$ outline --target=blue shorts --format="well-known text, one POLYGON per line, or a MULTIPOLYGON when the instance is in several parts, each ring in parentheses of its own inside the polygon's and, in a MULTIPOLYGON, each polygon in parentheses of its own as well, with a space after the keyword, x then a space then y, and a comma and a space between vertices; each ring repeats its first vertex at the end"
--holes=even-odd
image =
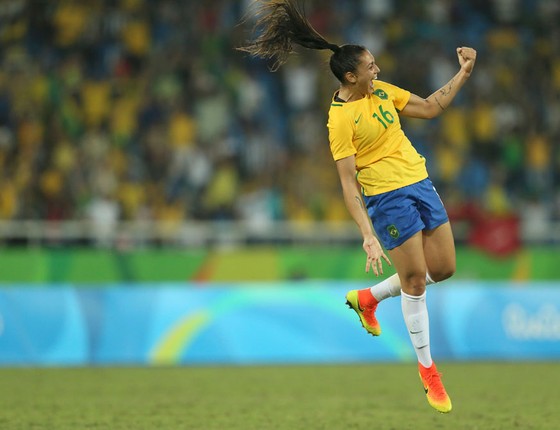
POLYGON ((383 246, 388 250, 395 248, 403 243, 419 231, 425 230, 432 230, 448 221, 448 215, 441 200, 430 179, 428 178, 419 182, 388 192, 372 196, 363 196, 367 209, 377 235, 383 246))

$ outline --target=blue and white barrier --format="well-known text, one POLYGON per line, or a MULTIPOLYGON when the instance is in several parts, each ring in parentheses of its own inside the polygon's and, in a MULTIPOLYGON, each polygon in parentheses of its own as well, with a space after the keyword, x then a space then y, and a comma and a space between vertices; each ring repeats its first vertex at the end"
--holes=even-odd
MULTIPOLYGON (((344 297, 347 290, 365 287, 360 283, 321 283, 315 282, 209 285, 204 284, 122 285, 88 288, 59 285, 35 287, 23 286, 0 288, 0 365, 132 365, 333 363, 411 361, 415 359, 402 318, 399 298, 388 299, 379 306, 378 315, 384 333, 375 339, 363 330, 356 315, 346 307, 344 297)), ((560 360, 560 283, 497 283, 447 282, 428 289, 432 354, 437 360, 560 360)))

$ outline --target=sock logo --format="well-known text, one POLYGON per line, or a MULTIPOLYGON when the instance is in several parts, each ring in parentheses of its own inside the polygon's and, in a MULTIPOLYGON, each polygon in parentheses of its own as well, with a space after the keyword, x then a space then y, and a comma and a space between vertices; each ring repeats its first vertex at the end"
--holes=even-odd
POLYGON ((391 225, 387 227, 387 230, 390 236, 394 239, 398 238, 400 236, 400 232, 398 230, 395 225, 391 225))

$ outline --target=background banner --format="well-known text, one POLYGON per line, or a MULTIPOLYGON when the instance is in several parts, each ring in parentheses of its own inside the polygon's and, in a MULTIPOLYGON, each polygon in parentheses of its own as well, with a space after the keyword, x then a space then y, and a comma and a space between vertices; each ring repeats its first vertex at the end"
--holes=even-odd
MULTIPOLYGON (((413 361, 415 357, 402 319, 400 298, 388 299, 379 306, 378 315, 384 333, 375 339, 363 330, 355 313, 346 307, 344 296, 349 289, 366 287, 363 283, 302 282, 277 283, 202 284, 190 283, 103 286, 99 288, 76 288, 71 285, 27 286, 0 289, 0 365, 167 365, 200 364, 335 363, 390 361, 413 361)), ((560 360, 560 288, 555 283, 497 283, 448 282, 427 289, 433 356, 439 360, 560 360)))
MULTIPOLYGON (((119 250, 75 248, 0 248, 0 285, 32 284, 38 286, 57 284, 71 284, 77 287, 89 284, 122 284, 177 282, 204 282, 211 283, 258 281, 270 282, 304 280, 325 280, 364 282, 362 242, 358 242, 350 246, 334 245, 330 246, 264 246, 185 249, 139 249, 119 250)), ((497 256, 476 248, 458 245, 456 250, 458 265, 452 281, 508 281, 512 282, 555 281, 560 280, 560 268, 557 249, 549 246, 527 246, 515 253, 497 256)), ((507 246, 509 239, 500 241, 499 247, 507 246)), ((385 276, 389 276, 395 271, 387 270, 385 276)))

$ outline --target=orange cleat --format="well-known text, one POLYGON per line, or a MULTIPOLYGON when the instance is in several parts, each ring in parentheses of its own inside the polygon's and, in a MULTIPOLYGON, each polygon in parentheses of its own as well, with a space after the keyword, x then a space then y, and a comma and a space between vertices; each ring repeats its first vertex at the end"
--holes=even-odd
POLYGON ((346 304, 355 311, 358 315, 362 324, 366 331, 374 336, 379 336, 381 333, 381 328, 375 316, 375 312, 379 303, 371 293, 370 288, 349 291, 346 296, 346 304))
POLYGON ((420 378, 423 384, 425 393, 429 403, 433 408, 442 413, 447 413, 451 411, 452 407, 451 401, 445 389, 441 380, 441 375, 437 370, 435 363, 434 362, 430 368, 425 368, 419 363, 418 365, 420 378))

